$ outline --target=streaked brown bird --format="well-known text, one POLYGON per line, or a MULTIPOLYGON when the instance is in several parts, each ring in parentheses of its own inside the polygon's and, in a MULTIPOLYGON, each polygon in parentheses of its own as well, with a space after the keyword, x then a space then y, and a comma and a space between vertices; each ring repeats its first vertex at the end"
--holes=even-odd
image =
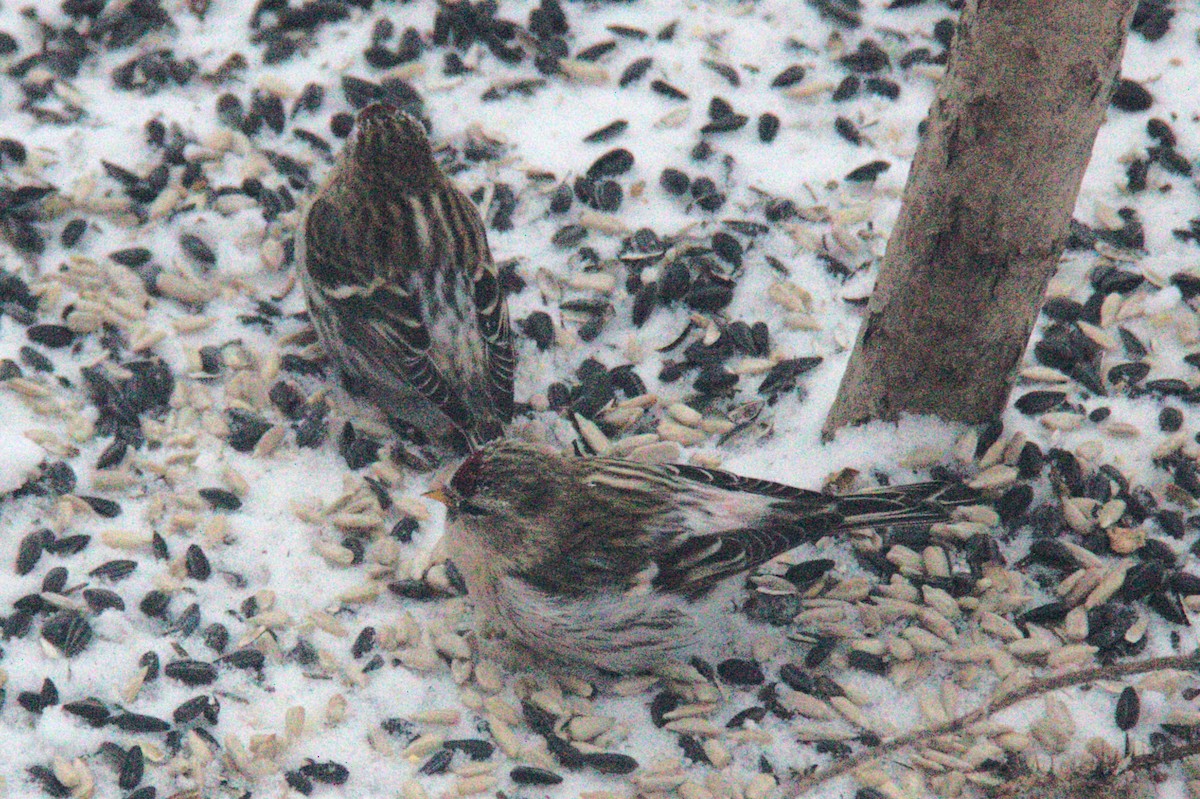
POLYGON ((448 553, 464 577, 484 642, 517 663, 552 663, 622 672, 647 670, 667 660, 718 651, 727 646, 728 617, 746 572, 800 545, 856 528, 925 525, 949 519, 949 507, 977 502, 976 493, 961 484, 934 482, 881 488, 849 495, 833 496, 692 465, 652 465, 616 458, 574 457, 512 440, 492 442, 465 459, 451 480, 426 494, 447 505, 445 540, 448 553))
POLYGON ((515 356, 507 306, 479 212, 439 168, 422 124, 417 119, 386 104, 372 104, 358 114, 355 129, 331 174, 312 200, 303 219, 297 259, 311 317, 323 345, 347 376, 350 387, 366 394, 388 414, 410 424, 434 440, 472 448, 501 435, 512 417, 515 356))

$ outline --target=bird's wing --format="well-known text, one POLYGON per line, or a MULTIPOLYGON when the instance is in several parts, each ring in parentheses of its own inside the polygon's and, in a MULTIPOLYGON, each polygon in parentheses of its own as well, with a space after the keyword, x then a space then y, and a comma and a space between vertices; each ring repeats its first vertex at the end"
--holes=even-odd
POLYGON ((491 256, 482 222, 470 199, 455 189, 453 202, 460 207, 458 216, 471 228, 475 263, 470 269, 472 289, 479 329, 484 341, 489 396, 499 418, 505 423, 511 422, 513 411, 513 390, 516 357, 507 305, 499 279, 498 270, 491 256))
POLYGON ((657 570, 651 585, 660 590, 692 596, 702 593, 728 577, 747 572, 806 541, 814 540, 841 527, 840 518, 834 514, 814 512, 801 519, 790 517, 770 517, 757 526, 725 530, 716 533, 699 535, 683 533, 655 559, 657 570))
MULTIPOLYGON (((644 464, 616 458, 579 459, 586 470, 581 479, 585 489, 578 502, 609 509, 604 527, 630 531, 616 541, 601 541, 583 531, 575 537, 576 555, 607 563, 614 578, 636 589, 647 581, 653 589, 695 596, 727 577, 752 568, 832 528, 841 518, 824 510, 834 501, 831 497, 785 485, 687 465, 644 464), (627 556, 639 552, 641 560, 627 556)), ((579 518, 589 518, 595 514, 580 511, 579 518)))
POLYGON ((343 217, 333 202, 318 195, 312 202, 305 217, 305 228, 303 232, 305 249, 305 268, 316 287, 320 288, 324 297, 331 292, 347 290, 371 280, 375 274, 372 268, 363 269, 364 265, 355 261, 348 240, 348 229, 343 217))
MULTIPOLYGON (((798 546, 836 532, 862 527, 925 525, 947 520, 949 507, 977 502, 976 493, 959 484, 929 483, 883 488, 846 496, 829 496, 718 472, 709 472, 725 490, 740 491, 772 497, 782 494, 791 498, 768 503, 759 515, 731 528, 710 530, 694 523, 702 515, 691 514, 692 525, 672 537, 655 558, 657 569, 651 585, 659 589, 689 595, 700 594, 727 578, 753 569, 798 546), (748 489, 740 482, 748 480, 748 489)), ((718 521, 720 513, 707 517, 718 521)))
MULTIPOLYGON (((654 567, 648 575, 653 588, 688 595, 700 594, 725 578, 752 569, 789 550, 840 530, 862 527, 930 524, 948 518, 948 507, 976 502, 976 493, 960 484, 933 482, 873 489, 850 495, 832 496, 769 481, 688 465, 648 465, 615 458, 587 458, 583 481, 588 488, 583 501, 620 511, 629 526, 646 532, 636 541, 654 567)), ((601 543, 580 535, 578 543, 583 551, 598 548, 601 543)), ((607 547, 602 558, 627 549, 607 547)), ((633 543, 633 535, 620 543, 633 543)))
POLYGON ((348 246, 347 225, 351 223, 330 200, 318 197, 308 212, 304 234, 308 273, 322 300, 331 305, 338 320, 337 330, 345 340, 345 349, 362 362, 356 364, 367 374, 389 374, 403 383, 407 383, 440 408, 456 425, 465 430, 471 429, 472 419, 462 400, 437 368, 430 356, 431 341, 417 298, 399 282, 381 277, 382 269, 363 250, 348 246))
POLYGON ((961 483, 949 482, 926 482, 903 485, 881 487, 853 494, 828 498, 834 500, 829 509, 841 516, 843 528, 931 524, 948 518, 948 508, 979 503, 979 493, 961 483))
POLYGON ((672 464, 658 467, 664 471, 686 480, 724 490, 748 493, 798 502, 810 502, 817 506, 829 499, 828 495, 762 479, 745 477, 724 471, 683 464, 672 464))

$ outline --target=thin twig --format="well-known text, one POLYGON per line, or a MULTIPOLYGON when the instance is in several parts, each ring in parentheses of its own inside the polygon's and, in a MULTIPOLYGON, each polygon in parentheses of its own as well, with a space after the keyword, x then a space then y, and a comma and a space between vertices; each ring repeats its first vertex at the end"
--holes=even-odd
POLYGON ((1132 757, 1124 770, 1128 771, 1150 769, 1157 766, 1173 762, 1200 753, 1200 742, 1191 742, 1191 743, 1175 746, 1165 746, 1151 753, 1132 757))
POLYGON ((795 786, 800 794, 818 785, 845 774, 864 764, 896 750, 941 736, 958 732, 967 727, 1025 700, 1053 691, 1099 680, 1109 680, 1157 671, 1172 669, 1184 670, 1200 667, 1200 649, 1193 654, 1155 658, 1081 670, 1032 680, 1009 693, 994 698, 982 707, 937 726, 923 729, 897 737, 838 761, 798 781, 795 786))

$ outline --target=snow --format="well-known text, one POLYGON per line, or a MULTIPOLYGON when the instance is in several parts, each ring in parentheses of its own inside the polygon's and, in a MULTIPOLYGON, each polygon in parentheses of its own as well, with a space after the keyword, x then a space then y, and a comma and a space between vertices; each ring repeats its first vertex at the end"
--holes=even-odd
MULTIPOLYGON (((330 439, 314 450, 288 442, 269 455, 235 453, 212 431, 211 418, 269 388, 283 337, 301 332, 302 293, 260 256, 263 239, 285 236, 294 214, 268 225, 256 206, 230 214, 204 207, 135 226, 92 205, 41 225, 48 249, 35 259, 0 244, 0 268, 36 284, 82 255, 101 263, 116 249, 147 246, 160 266, 198 272, 177 243, 180 232, 197 233, 218 254, 215 270, 200 277, 219 291, 199 312, 215 320, 197 333, 175 334, 171 324, 198 311, 166 298, 152 300, 145 325, 170 334, 152 349, 187 387, 189 405, 176 393, 169 422, 197 439, 194 449, 179 439, 131 454, 133 485, 107 489, 94 465, 111 438, 72 441, 79 494, 116 498, 122 515, 109 520, 43 496, 0 501, 0 564, 13 564, 22 538, 39 527, 93 537, 85 551, 69 558, 45 554, 29 576, 0 565, 0 608, 36 591, 51 565, 70 569, 69 593, 82 584, 116 590, 127 609, 89 616, 96 637, 85 653, 66 661, 38 642, 37 631, 2 643, 7 699, 0 708, 0 772, 10 797, 38 795, 25 767, 83 757, 106 795, 115 795, 113 770, 100 744, 150 742, 164 751, 163 737, 92 728, 55 706, 33 715, 15 700, 52 678, 64 703, 94 696, 111 706, 166 719, 186 699, 207 692, 221 701, 220 723, 210 730, 228 758, 231 740, 277 753, 265 759, 293 771, 310 758, 347 764, 350 796, 395 796, 414 778, 434 797, 454 789, 455 777, 417 775, 424 758, 404 757, 405 738, 367 737, 384 720, 441 708, 461 711, 455 724, 415 724, 421 733, 486 739, 470 700, 439 659, 428 672, 392 664, 364 673, 349 648, 363 627, 400 628, 410 613, 423 628, 459 624, 466 614, 460 600, 423 604, 383 596, 348 602, 375 569, 397 578, 420 577, 437 558, 443 514, 420 498, 433 475, 404 472, 389 493, 405 512, 427 513, 411 543, 368 547, 365 565, 335 566, 318 550, 343 538, 333 524, 303 511, 331 507, 356 485, 336 447, 341 423, 386 432, 381 414, 347 395, 332 378, 289 376, 308 394, 327 390, 333 406, 330 439), (230 650, 255 643, 269 653, 263 678, 223 665, 216 685, 191 687, 161 675, 133 693, 143 652, 156 651, 162 665, 179 658, 217 659, 199 639, 214 621, 230 627, 230 650), (247 385, 197 379, 192 356, 198 348, 235 340, 252 356, 247 385), (137 610, 151 589, 169 592, 172 618, 198 602, 203 621, 190 637, 137 610), (198 488, 233 485, 228 469, 248 484, 240 511, 213 511, 195 495, 198 488), (270 331, 238 321, 260 301, 279 296, 283 316, 270 331), (138 560, 136 572, 118 584, 90 578, 86 572, 120 557, 138 560), (214 569, 208 581, 189 579, 180 558, 192 543, 201 544, 214 569), (105 542, 151 531, 163 536, 172 559, 158 561, 144 542, 128 550, 105 542), (76 215, 90 222, 82 244, 72 252, 57 241, 62 225, 76 215), (252 596, 285 619, 265 629, 249 622, 243 603, 252 596), (283 656, 302 636, 321 651, 319 665, 302 665, 283 656), (306 715, 298 740, 284 734, 286 713, 299 705, 306 715), (345 718, 328 718, 334 697, 345 698, 345 718)), ((517 399, 544 397, 552 381, 571 381, 586 357, 612 367, 630 363, 664 405, 691 398, 692 375, 666 385, 656 376, 691 312, 680 305, 657 309, 640 330, 628 324, 631 302, 618 267, 614 319, 594 342, 580 342, 537 277, 575 274, 579 259, 549 242, 557 228, 580 219, 579 201, 565 217, 547 214, 548 192, 615 146, 635 154, 618 219, 631 232, 646 226, 665 236, 690 228, 701 241, 725 219, 762 219, 762 192, 829 210, 834 224, 799 222, 751 241, 728 318, 769 323, 773 350, 787 357, 825 358, 769 411, 772 435, 708 442, 683 454, 719 457, 728 470, 816 489, 842 468, 901 482, 927 479, 928 471, 902 467, 918 451, 967 471, 954 457, 963 428, 922 417, 844 430, 828 443, 819 436, 862 316, 849 300, 866 296, 897 212, 920 122, 937 87, 918 70, 886 72, 903 87, 896 102, 866 92, 844 104, 831 103, 828 90, 795 100, 768 84, 792 62, 808 70, 801 85, 836 84, 847 73, 833 59, 870 35, 893 57, 931 41, 933 23, 953 13, 931 3, 895 12, 868 0, 858 31, 836 30, 809 5, 777 0, 739 4, 666 0, 653 3, 565 3, 572 52, 610 37, 607 24, 635 25, 651 33, 643 42, 616 36, 617 48, 598 62, 609 78, 598 87, 552 77, 534 95, 484 103, 479 97, 493 82, 539 76, 528 63, 505 65, 476 43, 464 59, 479 69, 462 79, 441 74, 442 48, 428 48, 408 77, 424 97, 435 139, 457 145, 474 129, 508 145, 504 159, 478 163, 454 177, 466 192, 509 182, 521 197, 513 230, 488 232, 496 261, 514 258, 527 289, 509 299, 514 321, 544 309, 555 319, 559 343, 544 353, 520 336, 517 399), (658 176, 666 166, 713 178, 730 201, 718 214, 706 214, 659 189, 658 176), (765 264, 767 253, 785 263, 791 281, 811 294, 817 329, 787 329, 767 290, 781 277, 765 264), (751 120, 740 132, 710 137, 715 153, 703 164, 689 158, 713 95, 724 97, 751 120), (870 266, 843 284, 803 242, 823 241, 852 267, 870 266), (892 163, 872 187, 844 183, 847 171, 878 158, 892 163), (644 55, 655 61, 645 78, 621 90, 615 81, 627 64, 644 55), (754 131, 762 112, 776 113, 784 123, 776 141, 764 145, 754 131), (586 144, 582 137, 620 117, 630 124, 614 141, 586 144), (867 140, 857 148, 834 133, 834 117, 851 118, 867 140), (731 64, 742 77, 737 89, 700 63, 705 58, 731 64), (647 87, 659 77, 690 94, 686 103, 665 99, 647 87), (657 42, 653 33, 677 19, 676 39, 657 42), (529 181, 531 170, 554 173, 553 185, 529 181), (688 108, 687 120, 661 124, 677 108, 688 108), (853 250, 835 240, 838 229, 852 236, 853 250)), ((145 142, 144 122, 177 123, 191 141, 187 152, 214 151, 205 171, 212 186, 237 186, 252 176, 275 188, 281 182, 258 149, 283 152, 310 164, 318 182, 330 163, 290 133, 298 125, 330 140, 328 117, 350 109, 338 85, 341 76, 381 77, 362 60, 375 19, 416 27, 428 40, 437 6, 430 2, 381 3, 318 30, 306 51, 278 65, 262 64, 262 47, 249 42, 249 2, 214 0, 202 19, 175 2, 165 4, 179 29, 90 57, 71 84, 87 112, 75 125, 39 124, 25 111, 16 78, 0 77, 0 137, 21 140, 30 152, 24 168, 4 162, 0 186, 46 181, 80 200, 117 200, 121 187, 103 173, 102 159, 142 174, 160 158, 145 142), (250 63, 240 79, 218 87, 200 79, 147 95, 114 89, 111 69, 159 45, 211 72, 236 51, 250 63), (230 137, 215 115, 217 95, 231 91, 246 102, 256 87, 286 93, 285 106, 314 80, 327 88, 320 111, 295 115, 285 132, 230 137)), ((1149 189, 1133 197, 1125 191, 1125 163, 1149 147, 1146 119, 1165 118, 1191 164, 1200 148, 1194 68, 1200 10, 1181 2, 1166 38, 1154 43, 1130 36, 1122 74, 1145 84, 1157 99, 1149 113, 1111 111, 1098 136, 1074 217, 1094 227, 1124 204, 1136 207, 1146 227, 1146 256, 1123 267, 1168 279, 1179 270, 1198 275, 1196 246, 1171 234, 1200 215, 1195 181, 1151 167, 1149 189)), ((1155 466, 1160 408, 1179 407, 1188 448, 1197 428, 1194 408, 1150 395, 1080 398, 1087 411, 1102 405, 1142 434, 1116 439, 1091 422, 1074 431, 1052 431, 1011 409, 1002 416, 1006 434, 1020 430, 1045 449, 1102 445, 1092 465, 1112 464, 1136 483, 1160 488, 1170 477, 1155 466)), ((93 420, 80 370, 105 358, 94 333, 75 349, 50 351, 65 412, 42 414, 13 390, 0 388, 0 496, 23 485, 49 455, 24 434, 37 427, 68 441, 68 412, 93 420)), ((1144 313, 1122 321, 1151 348, 1152 378, 1197 376, 1182 357, 1197 350, 1196 315, 1175 286, 1139 288, 1144 313)), ((682 756, 674 734, 649 724, 648 693, 622 698, 603 686, 593 712, 614 717, 626 736, 603 748, 635 756, 644 767, 682 756)), ((834 759, 794 740, 784 722, 767 717, 773 744, 733 743, 732 779, 753 778, 763 754, 783 777, 834 759)), ((923 724, 913 689, 845 668, 834 676, 873 699, 868 714, 890 735, 923 724)), ((1125 749, 1111 714, 1119 686, 1059 691, 1077 731, 1075 752, 1093 735, 1125 749)), ((506 773, 518 760, 496 754, 498 789, 531 796, 573 796, 599 790, 629 795, 629 779, 556 768, 566 779, 559 787, 514 789, 506 773)), ((214 796, 221 778, 258 795, 288 795, 278 769, 253 780, 219 760, 201 769, 214 796)), ((1196 636, 1140 608, 1152 628, 1145 657, 1191 651, 1196 636)), ((1053 290, 1084 302, 1095 252, 1067 252, 1053 290)), ((16 37, 21 57, 40 47, 37 27, 12 3, 0 5, 0 29, 16 37)), ((1143 720, 1129 737, 1143 741, 1179 700, 1143 691, 1143 720)), ((862 575, 848 548, 834 541, 798 557, 833 557, 839 578, 862 575)), ((188 777, 148 763, 146 782, 165 796, 194 786, 188 777)), ((0 356, 19 362, 25 327, 0 315, 0 356)), ((1022 731, 1044 713, 1039 699, 1008 710, 998 720, 1022 731)), ((727 688, 716 724, 757 701, 753 690, 727 688)), ((621 238, 592 230, 584 242, 606 260, 617 256, 621 238)), ((775 667, 807 651, 770 627, 757 634, 777 637, 775 667)), ((568 420, 546 411, 534 418, 565 445, 573 436, 568 420)), ((61 322, 71 296, 46 295, 38 321, 61 322)), ((1193 528, 1184 541, 1166 540, 1188 571, 1197 571, 1193 528)), ((963 693, 960 713, 983 701, 995 683, 985 680, 963 693)), ((504 1, 497 15, 524 24, 533 4, 504 1)), ((846 796, 859 784, 845 778, 819 787, 814 797, 846 796)), ((1031 530, 1002 543, 1011 563, 1027 551, 1031 530)), ((55 3, 33 4, 47 22, 66 24, 55 3)), ((1055 599, 1044 586, 1030 584, 1030 608, 1055 599)), ((1183 776, 1173 773, 1162 795, 1185 795, 1183 776)), ((711 770, 685 762, 688 778, 702 784, 711 770)), ((317 785, 314 796, 341 796, 341 788, 317 785)), ((740 398, 757 397, 744 377, 740 398)), ((518 726, 523 745, 540 739, 518 726)), ((596 298, 568 288, 564 298, 596 298)), ((1104 369, 1126 359, 1111 352, 1104 369)))

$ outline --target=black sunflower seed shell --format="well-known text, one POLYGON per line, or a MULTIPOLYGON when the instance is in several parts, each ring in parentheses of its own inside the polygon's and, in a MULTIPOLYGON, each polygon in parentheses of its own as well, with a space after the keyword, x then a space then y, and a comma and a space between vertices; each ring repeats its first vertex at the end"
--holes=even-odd
POLYGON ((80 498, 90 506, 95 513, 104 518, 114 518, 120 515, 122 509, 120 504, 112 500, 99 497, 89 496, 81 496, 80 498))
POLYGON ((453 757, 453 752, 447 749, 442 749, 437 751, 423 764, 417 769, 420 774, 433 776, 443 774, 447 772, 453 757))
POLYGON ((216 705, 216 700, 208 695, 202 694, 187 700, 175 708, 172 714, 173 721, 178 724, 187 724, 202 716, 216 716, 211 708, 216 705))
POLYGON ((521 765, 513 768, 510 772, 511 779, 519 785, 534 785, 543 786, 556 785, 562 783, 564 778, 557 773, 537 767, 521 765))
POLYGON ((113 582, 119 581, 129 576, 137 567, 137 562, 132 560, 124 559, 108 561, 93 569, 89 573, 90 576, 98 578, 107 579, 113 582))
POLYGON ((58 613, 43 625, 41 633, 43 638, 68 658, 76 656, 85 650, 92 639, 93 631, 88 621, 82 614, 72 610, 65 610, 58 613))
POLYGON ((39 764, 35 764, 26 768, 26 773, 42 788, 43 792, 52 797, 68 797, 72 796, 72 790, 57 779, 53 771, 49 768, 39 764))
POLYGON ((755 660, 739 658, 731 658, 720 662, 717 666, 716 672, 724 682, 732 685, 747 686, 758 685, 764 682, 765 678, 760 664, 755 660))
POLYGON ((63 711, 79 717, 93 727, 102 727, 108 723, 112 717, 112 713, 99 699, 91 697, 82 700, 66 703, 61 706, 63 711))
POLYGON ((1120 730, 1127 731, 1136 726, 1140 713, 1140 702, 1137 690, 1130 686, 1126 686, 1119 696, 1115 711, 1115 722, 1120 730))
POLYGON ((1066 398, 1066 392, 1045 390, 1039 390, 1026 393, 1014 401, 1014 407, 1023 414, 1031 416, 1045 413, 1060 405, 1066 398))
POLYGON ((38 324, 28 328, 26 332, 29 339, 34 342, 50 348, 60 348, 68 346, 75 340, 75 333, 69 328, 62 325, 52 324, 38 324))
POLYGON ((494 745, 487 741, 479 739, 453 739, 445 741, 443 745, 447 750, 464 752, 472 761, 483 761, 491 757, 495 749, 494 745))
POLYGON ((115 611, 125 611, 125 602, 116 591, 111 591, 106 588, 84 588, 83 593, 83 600, 87 603, 92 613, 102 613, 111 609, 115 611))
POLYGON ((151 682, 157 679, 160 671, 160 661, 157 654, 153 651, 146 651, 139 659, 138 664, 146 669, 145 681, 151 682))
POLYGON ((57 555, 72 555, 77 554, 83 550, 90 542, 90 536, 82 534, 74 534, 76 535, 65 536, 44 545, 45 551, 57 555))
POLYGON ((171 727, 170 723, 162 719, 148 715, 123 712, 113 717, 111 723, 118 728, 127 732, 144 733, 156 733, 168 731, 171 727))
POLYGON ((216 667, 211 663, 196 660, 187 659, 169 662, 162 670, 166 676, 177 680, 187 685, 194 686, 207 685, 216 681, 218 673, 216 667))
POLYGON ((214 509, 227 510, 237 510, 241 508, 242 502, 240 498, 230 491, 220 488, 210 487, 197 490, 201 497, 211 505, 214 509))
POLYGON ((583 141, 587 143, 595 143, 607 141, 620 135, 628 126, 628 121, 623 119, 618 119, 600 128, 585 136, 583 141))
POLYGON ((298 770, 289 770, 284 773, 285 781, 289 787, 304 796, 308 796, 314 791, 314 785, 312 780, 298 770))
POLYGON ((601 752, 597 753, 582 753, 584 764, 603 774, 621 775, 630 773, 638 768, 639 764, 637 760, 630 756, 618 753, 601 752))
POLYGON ((218 659, 217 663, 239 669, 248 670, 261 670, 265 664, 265 656, 261 651, 251 648, 242 648, 229 653, 218 659))
POLYGON ((793 64, 786 68, 773 78, 770 84, 770 88, 785 88, 800 82, 805 77, 805 68, 797 64, 793 64))
POLYGON ((660 79, 656 79, 650 83, 651 89, 657 93, 670 99, 679 100, 687 100, 689 95, 674 86, 660 79))
POLYGON ((337 785, 343 784, 350 778, 349 770, 342 764, 333 761, 323 762, 311 761, 300 768, 300 772, 312 780, 326 784, 337 785))
POLYGON ((144 775, 144 760, 142 747, 134 745, 127 750, 118 770, 118 787, 124 790, 130 790, 137 787, 144 775))
POLYGON ((1186 572, 1178 571, 1170 573, 1169 583, 1172 591, 1182 596, 1187 596, 1200 595, 1200 576, 1186 572))
POLYGON ((53 538, 49 530, 42 529, 28 534, 19 543, 15 566, 16 573, 23 576, 31 572, 40 559, 45 544, 53 538))
POLYGON ((49 570, 42 579, 41 592, 61 593, 65 587, 69 576, 68 570, 62 566, 56 566, 49 570))
POLYGON ((651 57, 641 57, 631 62, 622 72, 619 78, 618 83, 619 87, 624 88, 640 80, 647 72, 653 63, 651 57))
POLYGON ((1022 622, 1039 624, 1058 623, 1065 618, 1070 608, 1060 601, 1055 601, 1034 608, 1022 614, 1020 618, 1022 622))
POLYGON ((185 553, 185 569, 190 578, 202 581, 206 580, 211 576, 212 570, 209 561, 202 548, 195 543, 189 545, 185 553))

